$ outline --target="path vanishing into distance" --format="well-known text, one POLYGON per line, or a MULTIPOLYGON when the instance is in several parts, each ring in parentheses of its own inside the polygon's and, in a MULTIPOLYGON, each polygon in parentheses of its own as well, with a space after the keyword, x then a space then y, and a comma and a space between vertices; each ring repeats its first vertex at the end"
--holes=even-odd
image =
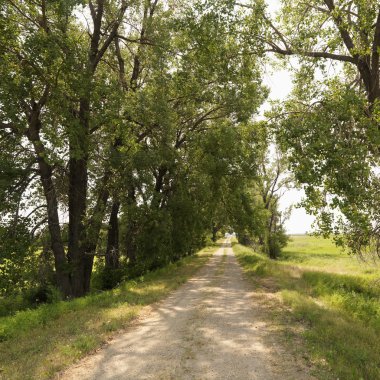
POLYGON ((115 338, 106 346, 94 354, 87 357, 57 377, 64 380, 82 379, 97 379, 101 380, 132 379, 178 380, 187 379, 259 379, 263 380, 278 379, 313 379, 307 366, 299 359, 294 358, 278 341, 278 333, 272 328, 265 311, 255 295, 253 285, 246 280, 229 243, 225 243, 195 276, 171 295, 143 316, 130 328, 115 338))

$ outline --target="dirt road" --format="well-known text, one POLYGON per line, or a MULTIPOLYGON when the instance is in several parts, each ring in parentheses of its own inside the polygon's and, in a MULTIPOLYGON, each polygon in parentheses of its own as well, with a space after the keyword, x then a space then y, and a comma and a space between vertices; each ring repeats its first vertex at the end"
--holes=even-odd
POLYGON ((292 357, 276 340, 276 334, 265 319, 266 314, 255 300, 251 285, 243 278, 242 271, 229 245, 225 244, 194 277, 159 305, 158 309, 152 312, 131 329, 118 337, 98 353, 88 357, 64 373, 60 378, 66 380, 81 379, 97 379, 101 380, 132 379, 178 380, 187 379, 232 379, 236 380, 255 379, 265 380, 278 379, 313 379, 303 362, 292 357))

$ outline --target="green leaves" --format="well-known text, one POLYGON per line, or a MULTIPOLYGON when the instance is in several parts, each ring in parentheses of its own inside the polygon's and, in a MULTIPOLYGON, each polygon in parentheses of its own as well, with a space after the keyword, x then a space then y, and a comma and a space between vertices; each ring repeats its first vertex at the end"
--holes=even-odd
POLYGON ((377 112, 380 93, 378 49, 380 24, 378 2, 357 0, 350 2, 336 0, 332 1, 284 1, 276 25, 268 19, 268 29, 272 34, 265 37, 270 50, 284 56, 295 56, 299 65, 294 70, 294 89, 290 98, 283 104, 275 109, 272 115, 276 120, 274 127, 278 141, 289 158, 290 165, 299 183, 305 187, 307 198, 303 203, 307 210, 319 216, 317 224, 323 234, 335 233, 340 244, 346 244, 353 252, 361 254, 370 251, 379 256, 379 179, 378 170, 380 158, 379 153, 379 122, 377 112))
POLYGON ((255 227, 255 216, 259 217, 250 193, 250 185, 258 176, 257 158, 266 144, 265 127, 250 122, 267 95, 267 89, 262 85, 259 61, 255 55, 263 50, 262 40, 251 40, 251 33, 258 34, 263 24, 259 16, 264 4, 258 1, 247 12, 229 1, 199 1, 162 4, 146 1, 129 2, 122 22, 117 19, 124 5, 121 1, 104 1, 104 9, 86 1, 18 1, 1 4, 0 25, 4 34, 0 36, 1 75, 0 94, 0 123, 13 125, 5 128, 0 141, 4 182, 0 184, 0 196, 5 199, 2 215, 10 216, 31 214, 29 230, 37 233, 36 242, 48 225, 51 245, 57 263, 56 274, 72 278, 82 271, 74 268, 96 253, 102 254, 107 229, 103 224, 109 219, 112 201, 121 205, 116 223, 120 222, 120 251, 126 263, 136 259, 146 269, 192 253, 204 240, 214 223, 239 228, 250 233, 255 227), (14 188, 24 175, 29 180, 23 188, 14 188), (67 221, 70 226, 65 240, 67 221))
MULTIPOLYGON (((345 241, 356 254, 366 250, 366 244, 370 245, 373 238, 377 239, 377 224, 379 213, 376 200, 378 196, 376 167, 379 163, 378 148, 378 123, 368 113, 368 103, 364 95, 337 78, 315 84, 311 83, 313 97, 309 99, 296 90, 291 98, 273 112, 277 121, 273 125, 278 140, 282 148, 288 155, 291 168, 298 182, 304 186, 307 198, 302 205, 310 212, 318 216, 317 224, 324 236, 333 233, 339 235, 344 233, 347 239, 345 241), (353 241, 360 242, 359 246, 353 241)), ((340 243, 345 239, 339 238, 340 243)))

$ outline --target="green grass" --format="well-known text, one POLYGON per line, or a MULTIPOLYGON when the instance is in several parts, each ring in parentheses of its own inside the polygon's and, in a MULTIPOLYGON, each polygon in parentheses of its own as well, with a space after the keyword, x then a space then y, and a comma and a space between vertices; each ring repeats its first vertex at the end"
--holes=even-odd
POLYGON ((246 247, 235 245, 234 249, 248 276, 259 286, 267 287, 269 282, 272 291, 277 293, 282 301, 274 312, 279 322, 288 329, 289 334, 301 334, 306 343, 306 348, 313 362, 319 364, 329 371, 319 376, 322 378, 356 380, 363 379, 367 380, 380 379, 380 281, 380 270, 376 265, 361 262, 337 249, 330 241, 310 236, 294 236, 280 260, 274 262, 246 247))
POLYGON ((365 262, 344 252, 339 248, 330 240, 312 236, 300 235, 296 235, 291 237, 290 243, 284 250, 279 261, 288 264, 293 264, 299 267, 303 267, 309 270, 321 270, 325 272, 346 274, 365 275, 370 275, 366 277, 378 277, 380 273, 380 263, 371 261, 365 262))
POLYGON ((201 267, 215 251, 216 247, 209 247, 204 249, 196 255, 188 257, 166 267, 150 273, 134 281, 128 281, 116 289, 70 301, 44 305, 34 310, 27 310, 19 312, 13 316, 0 318, 0 379, 49 379, 56 373, 97 348, 118 330, 125 328, 138 314, 143 306, 160 300, 183 283, 201 267))

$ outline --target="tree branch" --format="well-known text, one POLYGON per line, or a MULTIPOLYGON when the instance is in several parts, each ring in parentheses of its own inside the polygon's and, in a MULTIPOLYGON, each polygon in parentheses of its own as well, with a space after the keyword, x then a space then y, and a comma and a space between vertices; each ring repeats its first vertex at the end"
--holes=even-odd
POLYGON ((380 9, 379 11, 376 23, 372 48, 372 54, 371 65, 372 75, 376 78, 375 83, 376 81, 375 85, 379 86, 379 60, 380 38, 380 9))
POLYGON ((344 27, 343 24, 344 26, 343 20, 341 16, 334 16, 335 7, 334 0, 324 0, 324 2, 328 8, 333 19, 336 25, 347 48, 350 53, 355 47, 354 43, 349 33, 344 27))
POLYGON ((357 64, 357 59, 353 58, 355 57, 345 55, 326 52, 308 52, 296 51, 289 49, 283 49, 272 43, 269 44, 272 46, 272 49, 268 49, 265 51, 269 52, 273 52, 278 54, 290 56, 291 55, 297 55, 297 54, 302 56, 316 58, 324 58, 329 59, 356 64, 357 64))
POLYGON ((99 50, 98 50, 96 55, 94 59, 93 65, 95 69, 97 65, 102 58, 109 46, 116 36, 119 27, 123 18, 125 12, 128 6, 127 1, 123 1, 119 11, 119 15, 118 16, 114 22, 112 29, 110 33, 99 50))
POLYGON ((16 126, 12 123, 7 123, 0 121, 0 129, 9 129, 16 134, 17 130, 16 126))

